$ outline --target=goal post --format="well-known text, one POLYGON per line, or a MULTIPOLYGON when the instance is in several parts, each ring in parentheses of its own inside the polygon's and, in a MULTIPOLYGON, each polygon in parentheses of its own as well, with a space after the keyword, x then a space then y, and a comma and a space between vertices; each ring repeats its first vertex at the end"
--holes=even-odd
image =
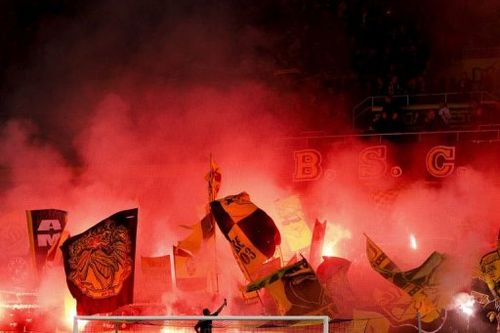
POLYGON ((194 327, 197 322, 201 320, 211 320, 213 323, 213 333, 234 333, 239 332, 243 333, 247 332, 256 333, 279 333, 283 332, 302 333, 329 333, 329 316, 114 316, 92 315, 90 316, 75 316, 73 324, 73 333, 89 332, 146 332, 179 333, 194 332, 194 327))

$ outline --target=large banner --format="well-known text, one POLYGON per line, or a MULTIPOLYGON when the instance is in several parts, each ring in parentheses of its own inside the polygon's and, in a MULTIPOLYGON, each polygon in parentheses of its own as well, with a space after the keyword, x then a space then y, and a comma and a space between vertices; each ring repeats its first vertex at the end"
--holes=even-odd
POLYGON ((179 247, 174 246, 173 249, 174 262, 176 281, 176 285, 178 289, 186 291, 203 291, 207 290, 208 284, 208 272, 210 264, 214 265, 201 255, 194 254, 187 250, 179 247))
POLYGON ((416 268, 406 271, 401 271, 398 267, 370 238, 366 236, 366 248, 368 261, 373 269, 386 279, 396 286, 410 297, 408 308, 420 313, 422 322, 430 323, 438 319, 447 301, 441 293, 439 286, 440 282, 437 272, 445 259, 444 255, 434 251, 426 260, 423 264, 416 268))
POLYGON ((160 302, 162 294, 172 290, 171 266, 170 255, 164 255, 166 256, 150 257, 141 256, 141 266, 144 283, 147 288, 144 288, 145 297, 150 301, 154 300, 160 302))
POLYGON ((30 247, 34 264, 37 274, 40 274, 46 262, 49 252, 54 245, 57 244, 62 233, 66 226, 67 220, 67 212, 65 211, 54 209, 44 209, 42 210, 32 210, 26 211, 29 235, 30 239, 30 247))
POLYGON ((283 199, 275 201, 276 210, 279 216, 279 222, 281 226, 280 228, 283 232, 284 237, 287 250, 293 254, 310 246, 311 234, 311 230, 307 224, 300 199, 297 195, 294 195, 283 199))
POLYGON ((280 269, 273 273, 248 285, 246 289, 247 292, 256 291, 264 287, 269 292, 276 302, 281 315, 328 315, 330 318, 334 318, 338 312, 325 290, 319 281, 313 269, 304 258, 298 262, 280 269))
POLYGON ((231 244, 233 253, 243 273, 248 281, 253 281, 260 272, 265 261, 273 257, 276 247, 280 245, 281 241, 280 233, 273 220, 261 209, 251 202, 248 194, 244 192, 236 195, 228 196, 220 200, 210 202, 212 213, 221 231, 225 237, 231 244))
POLYGON ((77 300, 77 314, 82 315, 87 315, 99 313, 108 313, 123 305, 131 304, 133 300, 135 258, 138 209, 121 211, 107 218, 80 234, 72 237, 65 241, 62 247, 67 284, 72 296, 77 300))

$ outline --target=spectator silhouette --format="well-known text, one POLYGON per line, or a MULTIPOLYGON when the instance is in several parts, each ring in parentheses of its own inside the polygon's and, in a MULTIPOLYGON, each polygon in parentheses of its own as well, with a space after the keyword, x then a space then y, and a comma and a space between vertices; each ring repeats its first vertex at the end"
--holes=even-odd
MULTIPOLYGON (((202 320, 198 321, 194 328, 197 333, 212 333, 212 320, 202 320)), ((227 300, 225 298, 223 303, 214 313, 210 313, 210 310, 207 308, 203 309, 203 315, 206 316, 217 316, 227 304, 227 300)))
POLYGON ((391 115, 391 117, 389 123, 389 131, 392 132, 396 132, 398 133, 403 131, 403 125, 401 117, 399 112, 396 109, 391 115))
POLYGON ((433 131, 437 130, 438 126, 437 120, 436 118, 436 114, 435 110, 430 109, 432 110, 427 110, 419 125, 424 131, 433 131))
POLYGON ((384 110, 383 110, 378 114, 376 114, 372 121, 372 123, 371 128, 376 132, 381 133, 385 133, 389 131, 389 120, 388 113, 384 110))
POLYGON ((474 103, 473 108, 472 106, 471 122, 472 126, 476 129, 479 129, 480 127, 484 122, 485 121, 484 116, 484 110, 482 106, 478 103, 474 103))
POLYGON ((440 111, 439 109, 438 113, 440 125, 441 128, 448 128, 452 117, 451 113, 446 102, 441 105, 440 111))

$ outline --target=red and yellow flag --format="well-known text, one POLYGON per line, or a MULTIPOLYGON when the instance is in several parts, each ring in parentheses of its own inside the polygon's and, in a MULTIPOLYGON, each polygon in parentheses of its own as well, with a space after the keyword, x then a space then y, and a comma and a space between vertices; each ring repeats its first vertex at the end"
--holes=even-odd
POLYGON ((311 238, 309 260, 313 267, 317 267, 321 261, 322 252, 324 241, 327 223, 326 219, 322 224, 318 219, 316 219, 313 230, 312 239, 311 238))
POLYGON ((186 291, 201 291, 207 289, 207 272, 209 267, 209 263, 207 260, 203 260, 200 256, 193 255, 190 251, 174 246, 173 248, 176 285, 178 289, 186 291))
POLYGON ((165 256, 149 257, 141 256, 141 267, 144 283, 147 287, 145 293, 148 300, 152 300, 161 301, 162 293, 167 292, 172 290, 171 266, 170 255, 163 255, 165 256))

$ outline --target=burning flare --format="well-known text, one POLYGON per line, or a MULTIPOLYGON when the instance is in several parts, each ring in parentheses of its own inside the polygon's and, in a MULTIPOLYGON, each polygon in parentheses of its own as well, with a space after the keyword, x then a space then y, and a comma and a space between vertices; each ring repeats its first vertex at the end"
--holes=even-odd
POLYGON ((410 234, 409 239, 410 237, 410 248, 414 250, 417 250, 418 247, 416 238, 414 234, 410 234))
POLYGON ((460 293, 455 296, 454 303, 455 303, 455 307, 461 310, 466 316, 470 316, 473 315, 475 301, 473 296, 469 294, 465 293, 460 293))

